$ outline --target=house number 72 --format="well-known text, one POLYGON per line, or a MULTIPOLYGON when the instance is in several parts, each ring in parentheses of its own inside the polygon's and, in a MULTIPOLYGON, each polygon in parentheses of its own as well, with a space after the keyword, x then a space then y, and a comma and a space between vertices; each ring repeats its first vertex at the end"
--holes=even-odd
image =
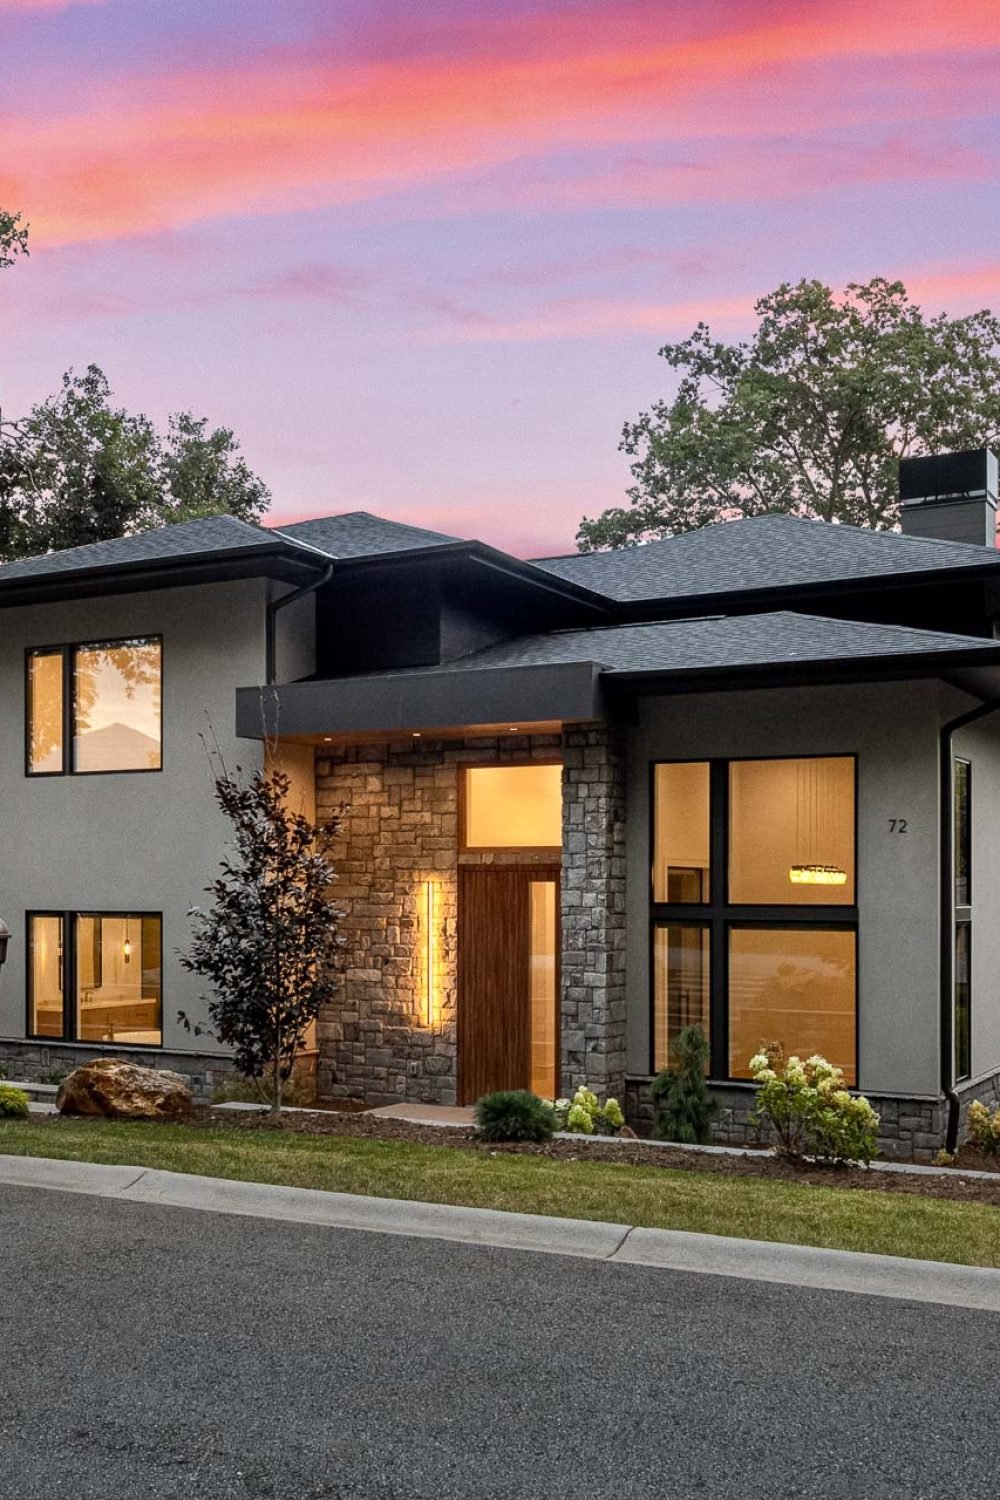
POLYGON ((889 818, 888 820, 890 833, 905 834, 907 831, 908 820, 905 818, 889 818))

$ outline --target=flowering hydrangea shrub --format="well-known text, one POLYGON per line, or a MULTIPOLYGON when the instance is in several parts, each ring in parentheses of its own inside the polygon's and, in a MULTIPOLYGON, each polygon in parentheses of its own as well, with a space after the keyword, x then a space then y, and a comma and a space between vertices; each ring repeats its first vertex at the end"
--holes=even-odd
POLYGON ((877 1152, 876 1140, 879 1117, 866 1098, 848 1092, 842 1071, 817 1054, 803 1061, 794 1055, 786 1059, 777 1049, 758 1052, 750 1061, 751 1074, 760 1087, 755 1110, 757 1120, 770 1126, 775 1136, 777 1153, 791 1159, 812 1158, 833 1162, 868 1164, 877 1152))
POLYGON ((993 1155, 1000 1154, 1000 1106, 992 1111, 978 1099, 970 1105, 968 1119, 969 1133, 973 1142, 984 1154, 993 1155))
POLYGON ((561 1098, 554 1101, 553 1106, 558 1129, 573 1133, 615 1135, 625 1124, 624 1115, 617 1100, 610 1096, 602 1106, 597 1096, 589 1089, 581 1086, 571 1098, 561 1098))

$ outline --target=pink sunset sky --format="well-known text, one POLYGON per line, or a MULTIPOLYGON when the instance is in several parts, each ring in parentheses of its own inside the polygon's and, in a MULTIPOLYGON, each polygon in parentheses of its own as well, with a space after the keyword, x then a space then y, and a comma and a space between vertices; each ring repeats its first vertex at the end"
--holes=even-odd
POLYGON ((980 0, 446 0, 0 0, 0 206, 22 210, 32 229, 32 258, 0 277, 0 392, 9 415, 54 392, 65 369, 100 363, 122 404, 158 419, 184 408, 234 427, 250 462, 273 490, 272 523, 358 508, 492 542, 527 556, 569 550, 580 518, 622 501, 630 475, 617 446, 622 425, 670 387, 658 348, 704 319, 727 338, 750 330, 754 298, 781 282, 814 275, 838 285, 880 274, 900 276, 929 311, 1000 307, 999 3, 980 0))

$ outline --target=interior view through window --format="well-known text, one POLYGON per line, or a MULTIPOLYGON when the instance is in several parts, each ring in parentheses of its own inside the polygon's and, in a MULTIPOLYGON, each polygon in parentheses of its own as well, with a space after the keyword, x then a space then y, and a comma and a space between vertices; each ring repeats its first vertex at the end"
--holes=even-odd
POLYGON ((158 771, 162 763, 161 705, 162 667, 162 644, 157 638, 142 638, 32 651, 28 657, 27 695, 29 773, 41 775, 66 772, 158 771), (71 724, 67 726, 66 704, 71 705, 71 724))
POLYGON ((562 841, 562 800, 561 787, 562 767, 558 764, 533 764, 529 765, 467 767, 463 783, 463 846, 466 850, 489 849, 560 849, 562 841))
POLYGON ((856 1083, 855 761, 846 756, 656 764, 653 773, 652 926, 652 1062, 654 1071, 668 1065, 672 1043, 683 1026, 699 1024, 711 1041, 714 1076, 749 1079, 749 1058, 764 1044, 806 1057, 818 1051, 843 1070, 848 1084, 856 1083))
POLYGON ((92 1042, 112 1042, 158 1046, 162 1044, 162 922, 157 914, 35 914, 29 916, 29 947, 30 1031, 32 1035, 92 1042))
MULTIPOLYGON (((532 764, 511 766, 472 766, 463 769, 461 796, 461 841, 463 852, 489 851, 509 856, 494 867, 499 871, 508 870, 518 854, 544 854, 544 865, 558 866, 562 841, 562 768, 560 764, 532 764)), ((528 1014, 525 1022, 515 1019, 521 979, 514 979, 514 991, 504 1003, 512 1008, 507 1023, 514 1028, 527 1024, 529 1075, 522 1084, 543 1097, 553 1098, 558 1090, 559 924, 559 882, 552 870, 534 869, 530 863, 523 866, 523 880, 517 900, 527 902, 526 918, 513 911, 497 914, 504 933, 503 944, 524 950, 510 955, 515 975, 524 975, 528 1014), (526 940, 514 934, 526 932, 526 940)), ((484 944, 486 935, 473 929, 468 918, 460 924, 460 941, 469 944, 484 944)))

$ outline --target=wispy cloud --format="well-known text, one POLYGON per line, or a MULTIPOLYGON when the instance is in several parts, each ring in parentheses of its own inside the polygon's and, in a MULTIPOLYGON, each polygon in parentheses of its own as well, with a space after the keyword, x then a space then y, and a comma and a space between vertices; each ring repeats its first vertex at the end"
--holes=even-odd
POLYGON ((39 11, 60 11, 69 9, 76 5, 97 5, 104 4, 106 0, 0 0, 0 18, 9 13, 39 11))
MULTIPOLYGON (((945 11, 930 0, 813 0, 812 4, 752 6, 749 20, 727 31, 676 41, 667 12, 624 6, 600 25, 564 14, 560 28, 525 22, 517 53, 439 57, 430 43, 422 55, 359 63, 335 48, 280 49, 235 68, 200 69, 96 83, 84 108, 0 121, 15 148, 0 179, 4 199, 29 205, 38 238, 53 243, 143 232, 217 216, 312 208, 427 187, 450 178, 577 147, 601 148, 666 138, 678 140, 773 135, 786 93, 796 101, 787 129, 800 135, 824 118, 823 91, 800 71, 837 63, 824 91, 851 88, 842 64, 876 59, 884 72, 950 49, 972 56, 1000 45, 1000 10, 992 0, 954 0, 945 11)), ((639 159, 624 180, 542 185, 556 204, 654 193, 684 198, 726 191, 725 169, 705 170, 698 158, 657 168, 639 159)), ((882 95, 878 112, 892 118, 893 106, 882 95)), ((887 157, 876 167, 885 174, 893 168, 887 157)))

